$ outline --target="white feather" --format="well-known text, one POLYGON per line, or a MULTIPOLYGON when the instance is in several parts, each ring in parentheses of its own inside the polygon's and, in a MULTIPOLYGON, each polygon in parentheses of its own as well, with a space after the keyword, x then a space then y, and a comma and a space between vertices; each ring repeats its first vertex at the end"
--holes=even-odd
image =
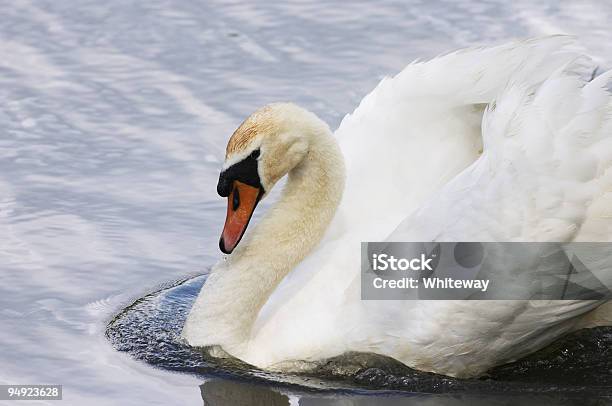
MULTIPOLYGON (((360 242, 385 240, 442 241, 610 241, 612 232, 612 122, 610 118, 610 94, 604 89, 609 73, 585 85, 580 76, 588 67, 588 61, 574 50, 571 38, 555 36, 487 48, 475 48, 412 64, 394 78, 384 79, 341 124, 335 134, 346 162, 347 179, 344 194, 334 218, 318 247, 291 271, 269 295, 250 329, 248 341, 232 353, 247 362, 266 368, 287 368, 290 361, 316 361, 351 351, 365 351, 388 355, 416 368, 458 376, 474 376, 499 363, 509 361, 541 347, 578 324, 581 316, 599 304, 591 302, 465 301, 360 301, 360 242)), ((267 270, 251 269, 238 277, 243 286, 256 285, 267 270)), ((304 224, 315 221, 304 217, 304 224)), ((295 242, 295 253, 302 248, 295 242)))

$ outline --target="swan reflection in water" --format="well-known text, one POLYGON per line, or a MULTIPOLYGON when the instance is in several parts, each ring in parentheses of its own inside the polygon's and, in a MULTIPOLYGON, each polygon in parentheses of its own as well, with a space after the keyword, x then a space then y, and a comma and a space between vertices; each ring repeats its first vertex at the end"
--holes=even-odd
MULTIPOLYGON (((295 394, 281 388, 277 388, 240 381, 235 381, 219 379, 211 379, 199 386, 204 406, 368 406, 372 405, 381 406, 424 406, 507 405, 510 399, 501 393, 497 395, 485 394, 456 394, 452 395, 444 394, 437 395, 425 394, 402 394, 389 392, 381 396, 330 393, 329 395, 309 393, 295 394)), ((582 398, 570 397, 564 399, 557 396, 543 394, 537 395, 530 394, 520 395, 514 394, 511 398, 513 404, 530 405, 586 405, 590 402, 582 398)), ((592 399, 595 405, 597 400, 592 399)))

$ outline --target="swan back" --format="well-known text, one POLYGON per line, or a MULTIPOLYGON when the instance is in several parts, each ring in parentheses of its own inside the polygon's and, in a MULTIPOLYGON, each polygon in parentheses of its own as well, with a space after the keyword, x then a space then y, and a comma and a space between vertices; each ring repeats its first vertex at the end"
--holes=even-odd
MULTIPOLYGON (((409 319, 420 320, 419 307, 407 308, 407 304, 382 303, 380 308, 359 301, 360 241, 383 240, 410 214, 446 183, 478 159, 482 149, 481 123, 485 106, 504 90, 513 77, 533 89, 561 67, 577 58, 579 54, 572 49, 572 40, 565 37, 550 37, 491 48, 475 48, 412 64, 394 78, 384 79, 361 103, 354 113, 344 118, 336 134, 346 160, 347 178, 345 192, 337 213, 319 247, 291 272, 273 293, 260 312, 252 333, 253 362, 269 365, 284 359, 317 359, 340 354, 348 348, 392 354, 402 357, 389 341, 391 335, 399 336, 412 329, 409 319)), ((425 329, 424 334, 440 331, 425 329)))

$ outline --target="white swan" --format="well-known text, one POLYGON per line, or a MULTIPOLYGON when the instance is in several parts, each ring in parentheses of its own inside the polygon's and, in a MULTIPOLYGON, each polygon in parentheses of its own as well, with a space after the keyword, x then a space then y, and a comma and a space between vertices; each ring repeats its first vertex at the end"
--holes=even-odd
POLYGON ((493 47, 464 50, 421 63, 412 63, 393 79, 385 79, 341 125, 334 136, 318 117, 292 104, 272 104, 252 114, 231 137, 217 190, 228 199, 228 213, 220 245, 223 252, 233 252, 213 268, 186 321, 182 336, 193 346, 218 346, 228 353, 260 368, 290 370, 352 350, 388 355, 414 368, 461 377, 477 376, 495 365, 516 359, 545 345, 566 332, 590 321, 605 323, 610 310, 593 312, 601 303, 590 301, 360 301, 360 241, 404 240, 476 241, 610 241, 612 236, 612 107, 610 95, 604 88, 610 72, 587 84, 570 72, 579 66, 569 38, 557 36, 493 47), (258 201, 285 175, 289 176, 280 200, 240 241, 258 201), (484 108, 496 98, 496 108, 484 108))

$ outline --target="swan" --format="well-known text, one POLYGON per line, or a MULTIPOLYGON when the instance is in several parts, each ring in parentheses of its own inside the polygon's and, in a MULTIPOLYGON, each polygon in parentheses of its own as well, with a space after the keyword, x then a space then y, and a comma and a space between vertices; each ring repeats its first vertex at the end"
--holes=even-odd
POLYGON ((577 74, 590 67, 569 37, 555 36, 514 42, 494 47, 466 49, 410 65, 393 78, 385 78, 341 124, 335 134, 314 114, 291 103, 275 103, 257 110, 240 125, 230 138, 216 191, 228 200, 226 219, 219 244, 226 256, 213 267, 185 322, 181 337, 191 346, 208 347, 215 356, 232 356, 263 369, 282 371, 304 370, 323 360, 353 351, 387 355, 413 368, 458 377, 477 377, 496 365, 512 361, 541 348, 572 329, 610 323, 611 304, 601 301, 360 301, 360 241, 611 241, 612 229, 612 101, 606 86, 610 71, 589 82, 577 74), (278 200, 258 223, 247 229, 255 208, 284 176, 287 181, 278 200))

